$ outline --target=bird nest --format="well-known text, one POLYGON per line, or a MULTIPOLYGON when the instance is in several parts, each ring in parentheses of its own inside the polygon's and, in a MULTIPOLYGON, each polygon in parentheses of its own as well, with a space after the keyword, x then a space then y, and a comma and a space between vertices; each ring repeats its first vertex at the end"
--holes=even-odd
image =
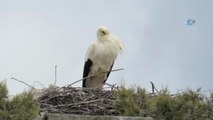
POLYGON ((115 94, 112 89, 110 90, 101 90, 98 88, 93 89, 85 88, 77 88, 69 86, 65 87, 63 87, 50 90, 50 89, 45 90, 42 94, 43 95, 36 100, 40 103, 41 111, 49 113, 63 113, 70 114, 89 115, 115 115, 115 110, 114 112, 113 106, 115 98, 115 94))

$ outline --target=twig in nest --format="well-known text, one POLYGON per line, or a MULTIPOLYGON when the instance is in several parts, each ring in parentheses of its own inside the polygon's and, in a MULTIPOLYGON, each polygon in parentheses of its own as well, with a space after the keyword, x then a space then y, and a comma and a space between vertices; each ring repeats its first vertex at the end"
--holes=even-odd
POLYGON ((113 93, 115 92, 109 91, 105 91, 107 90, 100 91, 99 88, 91 89, 80 89, 72 87, 64 87, 60 88, 63 90, 59 91, 47 91, 40 97, 36 100, 39 104, 41 109, 41 111, 45 111, 48 113, 63 113, 70 114, 89 115, 116 115, 113 105, 116 98, 116 94, 113 93))
POLYGON ((110 86, 107 88, 111 88, 112 91, 114 88, 118 89, 118 86, 115 84, 103 83, 108 86, 110 86))
POLYGON ((40 85, 44 88, 46 88, 46 86, 45 85, 38 81, 34 81, 34 83, 38 83, 40 85))
POLYGON ((160 93, 154 85, 154 84, 151 80, 150 82, 152 86, 152 93, 154 94, 155 89, 158 93, 160 93))
POLYGON ((102 74, 110 72, 120 71, 121 70, 125 70, 122 68, 118 69, 116 69, 109 71, 100 72, 96 74, 88 76, 76 81, 69 85, 67 86, 71 86, 85 79, 96 76, 102 74))
POLYGON ((56 85, 57 79, 57 65, 55 65, 55 76, 54 87, 56 85))
POLYGON ((14 80, 22 83, 33 89, 36 89, 34 87, 25 82, 12 77, 13 78, 10 78, 14 80))

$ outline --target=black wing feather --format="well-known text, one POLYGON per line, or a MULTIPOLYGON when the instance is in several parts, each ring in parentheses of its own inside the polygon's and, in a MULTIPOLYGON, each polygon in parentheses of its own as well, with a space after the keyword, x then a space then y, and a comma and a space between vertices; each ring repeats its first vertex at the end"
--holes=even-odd
MULTIPOLYGON (((109 72, 108 71, 106 80, 104 80, 103 85, 105 83, 109 76, 111 72, 109 72)), ((113 62, 109 71, 111 71, 113 67, 114 63, 115 62, 113 62)))
MULTIPOLYGON (((83 78, 87 77, 90 71, 91 67, 93 63, 89 58, 85 63, 84 65, 83 78)), ((82 87, 86 87, 86 79, 83 79, 82 87)))

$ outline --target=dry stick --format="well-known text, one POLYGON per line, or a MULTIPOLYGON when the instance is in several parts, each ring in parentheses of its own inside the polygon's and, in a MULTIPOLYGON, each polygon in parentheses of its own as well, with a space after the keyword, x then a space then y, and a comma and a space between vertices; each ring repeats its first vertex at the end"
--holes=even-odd
POLYGON ((104 83, 110 87, 105 87, 107 88, 111 88, 112 91, 114 88, 118 89, 118 85, 117 87, 116 84, 114 84, 104 83))
POLYGON ((154 86, 153 82, 150 81, 152 88, 152 94, 154 94, 154 86))
POLYGON ((74 84, 75 84, 85 79, 96 76, 102 74, 110 72, 120 71, 121 70, 125 70, 122 68, 118 69, 116 69, 109 71, 100 72, 96 74, 88 76, 76 81, 69 85, 68 86, 68 87, 73 85, 74 84))
POLYGON ((152 86, 152 92, 154 95, 154 90, 155 90, 159 93, 160 93, 154 85, 154 83, 150 81, 150 82, 152 86))
POLYGON ((54 87, 56 85, 57 79, 57 65, 55 65, 55 76, 54 87))
POLYGON ((12 77, 13 78, 10 78, 14 80, 22 83, 33 89, 35 89, 35 88, 25 82, 12 77))
POLYGON ((73 103, 60 105, 53 106, 56 107, 65 107, 63 106, 68 107, 73 105, 86 104, 97 102, 102 100, 104 99, 98 99, 94 100, 86 101, 73 103))
POLYGON ((112 84, 106 83, 104 84, 110 86, 108 87, 112 87, 116 86, 116 84, 112 84))
POLYGON ((113 113, 114 112, 110 110, 113 109, 109 106, 112 106, 115 99, 114 94, 111 92, 102 92, 100 95, 100 92, 97 88, 96 90, 86 89, 78 90, 72 87, 62 87, 63 90, 55 93, 53 94, 50 92, 42 97, 38 99, 39 102, 42 107, 41 108, 42 111, 47 111, 50 113, 63 113, 82 114, 101 115, 105 114, 108 115, 112 115, 113 113))
POLYGON ((34 83, 38 83, 40 85, 44 87, 42 88, 46 88, 46 86, 40 82, 38 81, 34 81, 34 83))

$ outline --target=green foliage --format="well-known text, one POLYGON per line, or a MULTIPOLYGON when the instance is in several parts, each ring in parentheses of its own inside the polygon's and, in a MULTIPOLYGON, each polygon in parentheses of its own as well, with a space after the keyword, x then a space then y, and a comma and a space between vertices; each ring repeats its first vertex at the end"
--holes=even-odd
POLYGON ((9 114, 7 110, 8 102, 6 101, 8 92, 5 82, 1 82, 0 85, 0 119, 2 120, 6 119, 5 120, 8 118, 6 117, 10 115, 9 114))
POLYGON ((130 116, 138 116, 139 114, 139 109, 134 102, 134 91, 130 89, 125 89, 125 87, 123 86, 118 90, 118 94, 117 94, 118 96, 116 101, 115 102, 115 106, 114 106, 116 111, 117 111, 119 115, 130 116))
POLYGON ((174 112, 174 108, 175 102, 171 97, 167 88, 162 90, 161 90, 158 96, 154 96, 153 100, 152 98, 151 101, 153 109, 153 117, 159 120, 170 120, 174 119, 175 115, 176 117, 178 113, 174 112))
POLYGON ((177 108, 179 108, 180 111, 181 109, 182 114, 182 118, 189 120, 195 120, 199 119, 202 120, 206 120, 207 118, 206 114, 207 112, 207 104, 204 100, 204 96, 201 95, 200 90, 202 89, 198 89, 197 91, 188 90, 178 95, 177 94, 176 101, 176 102, 178 106, 174 106, 177 108))
POLYGON ((139 87, 136 87, 135 93, 134 95, 134 99, 137 107, 138 105, 139 109, 139 116, 145 116, 143 117, 147 116, 151 116, 150 111, 150 100, 149 102, 148 97, 146 93, 146 90, 139 87))
POLYGON ((0 91, 1 95, 0 93, 0 98, 1 100, 7 98, 8 91, 6 86, 5 82, 1 82, 0 85, 0 91))
POLYGON ((209 98, 210 99, 206 99, 207 103, 207 117, 212 120, 213 118, 213 94, 212 92, 209 98))
POLYGON ((1 83, 0 84, 0 120, 30 120, 34 119, 37 115, 39 111, 39 107, 37 103, 33 100, 33 96, 31 92, 24 92, 18 95, 16 95, 10 102, 7 98, 8 91, 5 83, 3 82, 1 83))
POLYGON ((162 89, 157 95, 149 94, 147 94, 145 89, 138 87, 127 89, 123 86, 121 86, 117 92, 117 95, 114 107, 116 111, 119 115, 138 116, 149 116, 155 118, 153 119, 162 120, 212 120, 213 118, 213 92, 210 97, 211 98, 208 98, 204 96, 200 93, 201 89, 197 89, 196 91, 191 90, 187 90, 175 95, 175 96, 170 95, 169 90, 166 88, 162 89))

